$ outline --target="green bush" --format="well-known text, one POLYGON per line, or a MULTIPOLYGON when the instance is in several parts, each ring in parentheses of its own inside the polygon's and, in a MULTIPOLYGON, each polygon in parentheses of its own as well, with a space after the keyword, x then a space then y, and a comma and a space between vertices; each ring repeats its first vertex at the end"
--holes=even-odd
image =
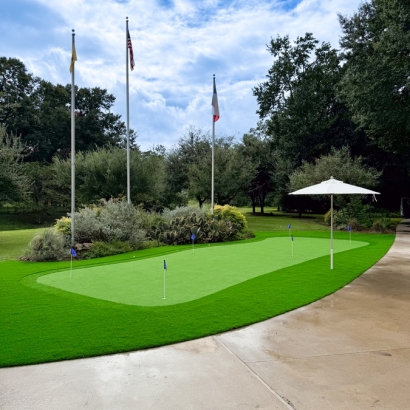
POLYGON ((362 230, 362 227, 357 219, 353 218, 349 220, 348 225, 354 231, 358 231, 362 230))
MULTIPOLYGON (((146 232, 142 227, 147 221, 146 213, 123 200, 113 200, 106 201, 102 200, 100 206, 90 205, 84 207, 74 214, 75 221, 75 243, 105 242, 112 242, 114 241, 127 242, 131 245, 133 249, 139 249, 146 238, 146 232)), ((64 217, 56 221, 55 228, 66 235, 66 240, 71 234, 71 218, 64 217)))
POLYGON ((229 220, 225 220, 208 216, 199 216, 194 213, 185 217, 180 216, 173 219, 168 222, 162 222, 152 228, 149 232, 149 236, 153 239, 157 240, 158 243, 162 243, 170 245, 177 244, 187 244, 191 243, 191 235, 194 234, 196 243, 220 242, 237 239, 237 235, 239 232, 238 226, 234 224, 229 220))
POLYGON ((383 233, 391 229, 392 225, 390 218, 379 218, 374 221, 372 226, 373 230, 374 230, 377 232, 383 233))
POLYGON ((56 221, 55 228, 58 232, 60 232, 64 235, 71 236, 71 218, 67 217, 64 216, 56 221))
POLYGON ((130 243, 126 242, 122 242, 118 240, 115 240, 111 242, 102 242, 100 241, 94 242, 92 247, 83 254, 87 258, 96 258, 113 255, 129 252, 133 251, 133 248, 130 243))
POLYGON ((52 228, 45 229, 43 233, 34 237, 30 242, 28 246, 28 249, 24 255, 20 258, 21 260, 41 262, 42 261, 57 261, 62 260, 68 257, 69 251, 64 248, 64 235, 52 228))
POLYGON ((194 213, 197 217, 202 218, 206 217, 210 212, 204 208, 200 208, 196 206, 185 206, 183 207, 178 207, 172 210, 165 208, 162 214, 162 219, 163 217, 164 222, 168 223, 174 220, 178 217, 183 218, 191 217, 194 213))
POLYGON ((245 216, 235 207, 228 205, 221 206, 216 204, 214 207, 214 215, 222 218, 223 220, 232 222, 232 223, 238 231, 244 231, 247 227, 247 222, 245 216))

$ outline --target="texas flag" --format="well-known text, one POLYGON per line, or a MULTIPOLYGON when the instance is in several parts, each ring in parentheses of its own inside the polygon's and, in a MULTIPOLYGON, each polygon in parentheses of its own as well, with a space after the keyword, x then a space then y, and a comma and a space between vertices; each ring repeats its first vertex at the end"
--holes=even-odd
POLYGON ((213 78, 213 93, 212 102, 211 104, 213 108, 213 121, 215 122, 220 118, 219 113, 218 101, 217 96, 216 86, 215 79, 215 75, 213 78))

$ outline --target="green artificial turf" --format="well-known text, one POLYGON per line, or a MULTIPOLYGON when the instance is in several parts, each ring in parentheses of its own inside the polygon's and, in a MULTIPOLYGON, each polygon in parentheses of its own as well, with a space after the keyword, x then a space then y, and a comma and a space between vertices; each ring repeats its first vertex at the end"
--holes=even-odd
MULTIPOLYGON (((365 271, 385 254, 393 242, 395 235, 355 234, 354 239, 369 245, 336 254, 334 260, 334 270, 329 270, 329 255, 323 256, 261 275, 192 301, 164 306, 141 306, 121 304, 65 291, 37 283, 37 279, 50 272, 69 269, 69 262, 51 263, 31 263, 15 261, 0 262, 0 366, 11 366, 85 357, 135 350, 188 340, 217 333, 263 320, 310 303, 342 287, 365 271)), ((167 260, 176 252, 190 247, 162 247, 94 260, 77 262, 75 267, 108 266, 120 270, 129 260, 156 257, 167 260)), ((294 232, 295 238, 328 238, 329 232, 294 232)), ((287 232, 277 233, 262 232, 252 241, 262 245, 264 238, 287 236, 287 232)), ((335 239, 346 239, 346 232, 335 232, 335 239)), ((228 248, 234 244, 221 244, 221 248, 228 248)))
MULTIPOLYGON (((187 302, 204 297, 255 277, 329 254, 329 239, 296 237, 294 241, 287 237, 277 237, 249 243, 236 243, 229 246, 206 246, 195 249, 188 249, 173 253, 166 258, 167 272, 163 271, 163 257, 161 256, 114 265, 86 267, 72 271, 66 270, 44 275, 37 279, 38 283, 78 294, 119 303, 146 306, 163 306, 187 302)), ((367 245, 366 242, 343 240, 334 240, 334 249, 336 253, 367 245)))

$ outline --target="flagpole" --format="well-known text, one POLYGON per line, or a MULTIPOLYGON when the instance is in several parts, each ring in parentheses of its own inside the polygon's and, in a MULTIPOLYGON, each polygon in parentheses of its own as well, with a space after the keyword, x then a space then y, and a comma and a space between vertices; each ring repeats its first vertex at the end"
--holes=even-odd
POLYGON ((127 125, 127 163, 127 201, 129 205, 131 203, 130 194, 130 152, 129 129, 129 80, 128 57, 128 17, 126 17, 126 111, 127 121, 126 119, 127 125))
MULTIPOLYGON (((211 213, 213 216, 214 212, 214 150, 215 130, 215 124, 214 111, 212 114, 212 152, 211 157, 212 155, 211 164, 212 162, 211 169, 211 213)), ((213 76, 213 85, 215 91, 215 73, 213 76)))
POLYGON ((71 90, 71 244, 74 248, 75 228, 75 67, 76 53, 74 59, 75 47, 75 32, 73 28, 72 33, 72 66, 71 75, 72 79, 71 90))

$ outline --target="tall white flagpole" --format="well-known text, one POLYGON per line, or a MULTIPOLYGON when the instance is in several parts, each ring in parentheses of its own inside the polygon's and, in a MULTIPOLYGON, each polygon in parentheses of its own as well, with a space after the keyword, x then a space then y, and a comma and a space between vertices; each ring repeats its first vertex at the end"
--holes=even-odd
POLYGON ((128 17, 126 17, 126 114, 127 118, 126 122, 127 128, 127 181, 127 201, 129 205, 131 203, 130 192, 130 151, 129 130, 129 80, 128 57, 128 51, 129 47, 128 40, 129 36, 128 25, 128 17))
POLYGON ((72 79, 71 90, 71 246, 74 247, 75 231, 75 62, 77 59, 75 47, 75 33, 73 28, 72 33, 72 54, 70 68, 71 75, 72 79))

